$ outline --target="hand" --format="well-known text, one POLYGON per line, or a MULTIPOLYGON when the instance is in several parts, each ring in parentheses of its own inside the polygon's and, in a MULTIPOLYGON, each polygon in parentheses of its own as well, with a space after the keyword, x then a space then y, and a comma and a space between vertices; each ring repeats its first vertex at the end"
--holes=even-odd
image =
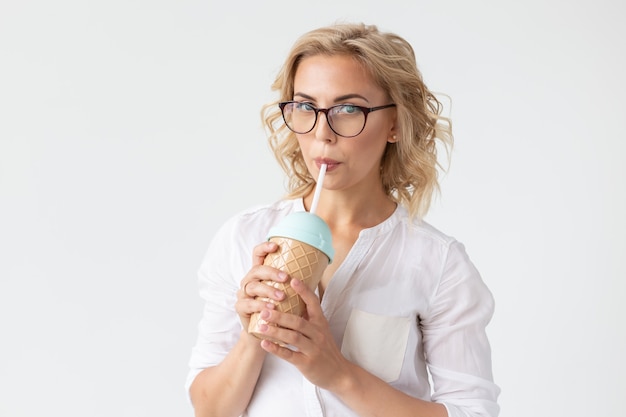
POLYGON ((273 281, 282 283, 288 280, 288 274, 272 267, 263 265, 264 260, 268 253, 272 253, 278 250, 278 244, 271 242, 265 242, 256 246, 253 250, 253 258, 252 262, 253 266, 242 280, 240 289, 237 294, 237 299, 235 307, 244 328, 247 331, 251 315, 264 309, 273 310, 276 305, 271 301, 281 301, 285 296, 284 292, 277 289, 262 282, 263 281, 273 281))
POLYGON ((299 280, 293 278, 290 284, 294 290, 304 300, 306 307, 306 314, 302 317, 268 308, 262 310, 261 318, 267 322, 275 325, 262 324, 260 328, 261 332, 275 340, 281 341, 292 348, 282 347, 278 344, 267 340, 261 341, 261 348, 291 363, 298 368, 303 375, 314 384, 323 388, 331 390, 343 381, 342 375, 346 375, 351 365, 342 355, 330 331, 328 322, 323 314, 319 300, 315 293, 299 280))

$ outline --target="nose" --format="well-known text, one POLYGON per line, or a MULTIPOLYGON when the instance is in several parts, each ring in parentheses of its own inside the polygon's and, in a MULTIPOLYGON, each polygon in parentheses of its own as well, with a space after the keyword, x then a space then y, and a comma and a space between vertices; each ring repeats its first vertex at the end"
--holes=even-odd
POLYGON ((330 127, 327 113, 320 111, 318 114, 318 118, 314 129, 315 139, 330 143, 334 142, 338 139, 335 133, 330 127), (322 121, 322 117, 324 118, 322 121))

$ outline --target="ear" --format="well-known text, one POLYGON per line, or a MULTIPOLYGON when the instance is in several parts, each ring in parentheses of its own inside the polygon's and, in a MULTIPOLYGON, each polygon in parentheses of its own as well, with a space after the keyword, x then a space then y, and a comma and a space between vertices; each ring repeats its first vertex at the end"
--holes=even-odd
POLYGON ((397 121, 394 116, 393 124, 392 125, 390 129, 388 134, 388 138, 387 142, 390 143, 396 143, 398 140, 397 133, 397 121))
POLYGON ((388 134, 388 138, 387 142, 390 143, 396 143, 398 140, 396 127, 395 122, 394 124, 391 128, 388 134))

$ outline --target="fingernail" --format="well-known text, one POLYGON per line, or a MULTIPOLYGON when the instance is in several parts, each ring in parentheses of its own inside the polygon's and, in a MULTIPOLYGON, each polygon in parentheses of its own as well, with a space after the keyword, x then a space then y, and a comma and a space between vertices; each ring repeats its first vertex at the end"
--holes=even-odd
POLYGON ((284 297, 284 293, 281 291, 275 291, 275 298, 279 299, 279 300, 283 298, 284 297))
POLYGON ((299 286, 301 283, 302 282, 297 279, 293 278, 291 281, 291 286, 299 286))
POLYGON ((268 319, 270 315, 270 312, 266 310, 262 310, 264 311, 261 311, 260 316, 262 319, 268 319))
POLYGON ((288 275, 286 275, 288 274, 282 271, 281 270, 278 274, 278 278, 282 281, 286 280, 288 275))

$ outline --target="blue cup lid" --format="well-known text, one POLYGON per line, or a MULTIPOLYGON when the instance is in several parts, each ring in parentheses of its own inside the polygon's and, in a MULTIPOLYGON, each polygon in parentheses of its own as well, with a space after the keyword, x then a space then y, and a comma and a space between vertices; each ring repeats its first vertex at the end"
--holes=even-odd
POLYGON ((277 225, 269 230, 268 239, 272 237, 282 237, 294 239, 305 243, 323 252, 329 259, 329 263, 332 262, 335 252, 332 246, 332 237, 330 229, 323 219, 316 215, 305 211, 300 212, 294 212, 289 214, 277 225))

